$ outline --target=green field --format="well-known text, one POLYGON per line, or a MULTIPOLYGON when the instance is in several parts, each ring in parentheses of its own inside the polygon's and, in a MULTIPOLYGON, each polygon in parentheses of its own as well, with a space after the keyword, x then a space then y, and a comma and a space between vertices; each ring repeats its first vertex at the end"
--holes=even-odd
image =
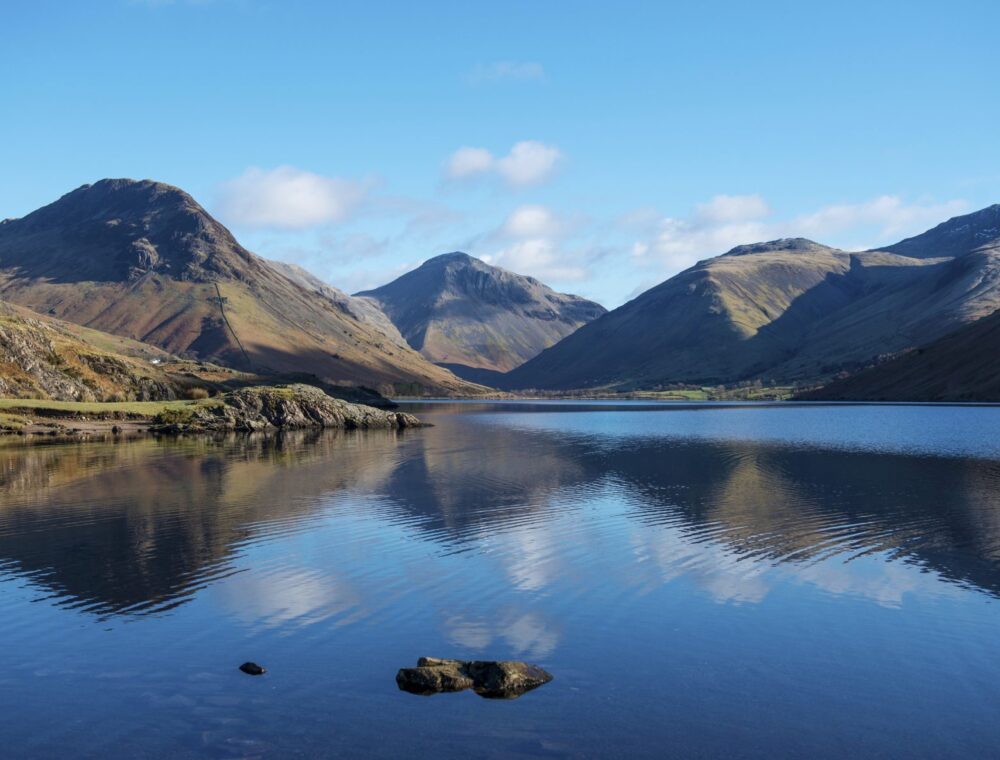
POLYGON ((787 400, 793 395, 796 389, 791 386, 774 386, 770 387, 750 387, 738 388, 705 387, 698 389, 674 389, 662 391, 638 391, 623 395, 633 398, 656 400, 681 400, 696 401, 719 400, 787 400))

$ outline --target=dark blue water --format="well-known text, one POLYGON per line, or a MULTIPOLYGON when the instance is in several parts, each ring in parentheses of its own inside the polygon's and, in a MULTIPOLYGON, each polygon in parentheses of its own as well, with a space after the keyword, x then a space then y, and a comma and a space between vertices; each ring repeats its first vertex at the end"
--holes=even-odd
POLYGON ((537 757, 988 757, 1000 747, 1000 437, 1000 407, 746 405, 537 404, 426 404, 412 408, 436 427, 404 432, 0 447, 0 740, 8 757, 537 757), (420 656, 529 660, 550 670, 556 681, 513 701, 484 700, 469 692, 423 698, 398 691, 393 675, 420 656), (250 658, 269 668, 266 677, 247 677, 236 668, 250 658))

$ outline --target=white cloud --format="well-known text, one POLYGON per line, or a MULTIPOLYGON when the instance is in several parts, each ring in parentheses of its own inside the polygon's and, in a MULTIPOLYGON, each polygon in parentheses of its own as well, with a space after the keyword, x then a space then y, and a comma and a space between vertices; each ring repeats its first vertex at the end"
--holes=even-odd
POLYGON ((551 176, 561 159, 561 153, 557 148, 535 141, 522 141, 515 144, 508 155, 497 161, 497 170, 510 184, 520 186, 537 184, 546 180, 551 176))
POLYGON ((968 209, 968 204, 960 199, 938 204, 906 204, 899 196, 884 195, 860 204, 832 205, 799 217, 793 221, 803 235, 829 235, 867 224, 878 229, 878 239, 872 244, 883 244, 887 241, 920 233, 952 216, 962 213, 968 209))
POLYGON ((768 204, 758 195, 719 195, 697 206, 689 217, 662 217, 654 224, 648 224, 648 209, 622 218, 623 226, 646 228, 646 233, 632 245, 633 259, 660 267, 664 275, 671 275, 704 259, 721 254, 738 245, 787 237, 808 237, 829 245, 855 250, 883 245, 923 231, 937 223, 966 210, 969 204, 959 199, 942 203, 908 202, 897 196, 884 195, 861 203, 829 205, 815 211, 784 219, 774 219, 768 204))
POLYGON ((512 243, 490 255, 481 256, 484 261, 517 273, 530 275, 547 282, 555 280, 568 281, 577 281, 586 279, 589 275, 589 270, 584 266, 573 263, 572 257, 559 250, 553 241, 545 238, 532 238, 512 243))
POLYGON ((323 176, 290 166, 280 166, 269 171, 252 166, 241 175, 223 184, 220 190, 218 204, 219 214, 226 222, 238 225, 292 229, 301 229, 318 225, 344 221, 352 215, 366 197, 369 187, 367 183, 355 180, 323 176))
POLYGON ((702 221, 709 224, 734 223, 757 219, 768 216, 769 210, 768 205, 760 195, 722 195, 714 196, 709 202, 699 204, 696 208, 696 216, 702 221))
POLYGON ((561 231, 563 226, 561 222, 551 210, 541 205, 523 205, 514 210, 505 221, 501 229, 502 234, 510 237, 519 238, 538 236, 551 236, 558 235, 561 231))
POLYGON ((483 260, 517 273, 532 276, 548 283, 554 281, 578 281, 587 279, 591 274, 587 265, 594 257, 593 252, 577 249, 572 250, 565 248, 566 240, 576 233, 580 225, 580 219, 572 220, 561 216, 546 206, 535 204, 527 204, 515 208, 495 231, 485 237, 481 247, 486 247, 489 252, 480 256, 483 260))
POLYGON ((502 61, 497 61, 486 64, 479 64, 470 71, 466 78, 469 83, 475 85, 505 81, 529 81, 540 82, 545 80, 545 72, 543 66, 536 62, 502 61))
POLYGON ((492 171, 495 165, 495 158, 487 149, 468 147, 461 147, 449 159, 446 166, 446 173, 449 179, 462 179, 492 171))
POLYGON ((550 178, 563 160, 562 152, 557 147, 533 140, 525 140, 515 144, 507 155, 498 158, 485 148, 467 147, 459 148, 447 161, 445 167, 446 178, 450 180, 460 180, 493 175, 501 178, 514 187, 522 187, 540 184, 550 178))

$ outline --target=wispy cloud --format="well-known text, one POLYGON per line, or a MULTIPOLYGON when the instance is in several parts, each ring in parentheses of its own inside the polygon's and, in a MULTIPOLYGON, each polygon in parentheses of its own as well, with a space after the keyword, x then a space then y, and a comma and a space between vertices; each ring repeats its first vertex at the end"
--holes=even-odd
POLYGON ((368 194, 372 183, 358 180, 324 176, 289 166, 281 166, 269 170, 253 167, 221 186, 216 204, 220 215, 226 222, 251 227, 265 227, 289 229, 302 229, 323 224, 342 222, 354 214, 368 194))
POLYGON ((496 156, 487 149, 476 147, 461 147, 450 156, 445 165, 445 178, 453 182, 492 176, 501 178, 511 187, 523 187, 540 184, 551 178, 565 157, 557 147, 533 140, 516 142, 505 156, 496 156))
POLYGON ((511 81, 516 82, 545 82, 546 76, 543 66, 537 62, 515 61, 506 60, 477 64, 465 77, 468 83, 475 86, 491 83, 511 81))
POLYGON ((719 195, 695 207, 694 212, 685 217, 651 216, 649 209, 641 209, 625 216, 621 221, 622 226, 642 232, 632 247, 633 259, 659 267, 667 277, 703 259, 723 253, 738 245, 787 237, 805 237, 854 250, 883 245, 920 232, 949 217, 967 211, 968 203, 957 199, 944 202, 908 202, 898 196, 884 195, 860 203, 836 204, 784 219, 775 219, 769 205, 759 195, 719 195))

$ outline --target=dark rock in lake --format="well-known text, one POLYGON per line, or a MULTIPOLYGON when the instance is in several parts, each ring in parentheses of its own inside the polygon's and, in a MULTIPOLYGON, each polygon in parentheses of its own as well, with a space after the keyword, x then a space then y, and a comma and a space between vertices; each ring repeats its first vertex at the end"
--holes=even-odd
POLYGON ((242 664, 239 668, 239 670, 246 674, 256 676, 263 675, 267 670, 255 662, 249 662, 249 661, 242 664))
POLYGON ((470 688, 484 698, 503 699, 513 699, 553 680, 553 676, 538 666, 518 661, 464 661, 423 657, 418 660, 417 667, 400 669, 396 677, 397 685, 401 690, 420 695, 462 691, 470 688))
POLYGON ((518 661, 475 661, 467 664, 466 671, 472 677, 476 693, 485 698, 515 698, 553 680, 553 676, 538 666, 518 661))
POLYGON ((445 692, 458 692, 473 687, 473 680, 464 670, 466 663, 456 660, 442 660, 434 658, 419 658, 418 667, 400 669, 395 678, 400 689, 412 693, 426 695, 445 692))

